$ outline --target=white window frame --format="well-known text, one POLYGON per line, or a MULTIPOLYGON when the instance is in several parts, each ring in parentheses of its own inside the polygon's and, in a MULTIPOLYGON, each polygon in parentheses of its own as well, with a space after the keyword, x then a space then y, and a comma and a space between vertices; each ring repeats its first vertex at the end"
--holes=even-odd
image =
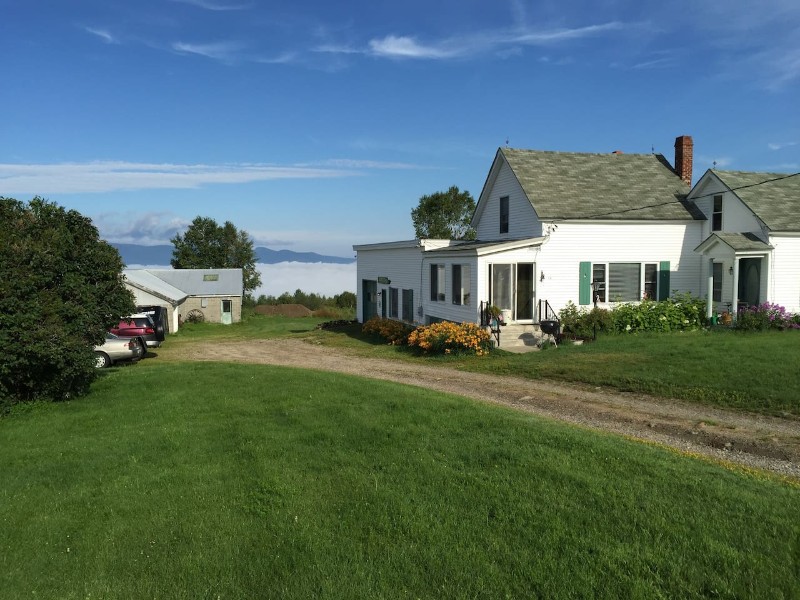
MULTIPOLYGON (((651 292, 647 295, 649 300, 659 300, 659 261, 615 261, 613 262, 592 262, 592 281, 601 284, 598 294, 598 302, 616 303, 635 302, 642 301, 650 283, 651 292), (627 265, 638 265, 638 277, 636 298, 620 298, 619 294, 615 295, 616 290, 611 289, 611 274, 612 266, 627 265), (654 267, 654 279, 650 282, 645 281, 646 266, 654 267), (601 268, 603 278, 599 278, 601 268)), ((629 289, 633 289, 633 285, 629 285, 629 289)))
POLYGON ((721 231, 723 230, 723 195, 714 195, 712 201, 712 218, 711 222, 712 232, 721 231), (719 209, 717 209, 717 203, 719 203, 719 209))

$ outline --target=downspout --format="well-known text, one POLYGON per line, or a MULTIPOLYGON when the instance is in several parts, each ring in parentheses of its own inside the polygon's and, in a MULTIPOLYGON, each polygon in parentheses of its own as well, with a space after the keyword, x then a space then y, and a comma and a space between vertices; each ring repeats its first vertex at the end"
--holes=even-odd
POLYGON ((734 259, 733 284, 733 292, 732 297, 733 301, 732 312, 732 317, 734 321, 738 319, 738 309, 739 301, 738 294, 739 280, 739 276, 740 258, 736 255, 734 259))
POLYGON ((706 317, 710 323, 713 315, 713 269, 714 261, 711 257, 708 261, 707 290, 707 298, 706 317))

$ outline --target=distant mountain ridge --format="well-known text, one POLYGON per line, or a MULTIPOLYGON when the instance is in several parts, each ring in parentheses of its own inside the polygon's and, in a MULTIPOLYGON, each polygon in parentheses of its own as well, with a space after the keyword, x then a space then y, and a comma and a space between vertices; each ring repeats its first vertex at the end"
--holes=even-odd
MULTIPOLYGON (((173 249, 173 245, 162 245, 148 246, 133 244, 123 244, 111 243, 119 251, 123 261, 127 265, 161 265, 166 266, 170 265, 173 249)), ((255 252, 258 263, 273 264, 284 262, 318 263, 349 264, 355 262, 355 258, 348 258, 318 254, 313 252, 296 252, 289 250, 274 250, 264 247, 255 247, 255 252)))

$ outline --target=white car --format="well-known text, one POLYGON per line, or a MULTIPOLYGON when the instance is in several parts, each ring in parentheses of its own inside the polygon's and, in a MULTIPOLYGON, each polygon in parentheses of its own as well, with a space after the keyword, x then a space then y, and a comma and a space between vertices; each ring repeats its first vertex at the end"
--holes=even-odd
POLYGON ((105 342, 101 345, 94 347, 97 368, 106 368, 118 362, 129 361, 136 361, 145 356, 146 351, 145 347, 140 338, 136 337, 121 337, 111 333, 106 333, 106 337, 105 342))

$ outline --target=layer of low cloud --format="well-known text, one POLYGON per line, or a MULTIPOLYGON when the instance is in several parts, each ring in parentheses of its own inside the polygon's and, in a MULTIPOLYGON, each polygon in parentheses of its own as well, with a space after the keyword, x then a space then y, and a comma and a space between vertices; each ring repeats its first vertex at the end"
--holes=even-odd
POLYGON ((356 292, 356 264, 305 263, 291 262, 269 264, 258 263, 257 267, 261 275, 262 285, 253 293, 256 297, 260 295, 279 296, 285 292, 292 294, 298 289, 306 293, 314 293, 331 297, 345 291, 356 292))

